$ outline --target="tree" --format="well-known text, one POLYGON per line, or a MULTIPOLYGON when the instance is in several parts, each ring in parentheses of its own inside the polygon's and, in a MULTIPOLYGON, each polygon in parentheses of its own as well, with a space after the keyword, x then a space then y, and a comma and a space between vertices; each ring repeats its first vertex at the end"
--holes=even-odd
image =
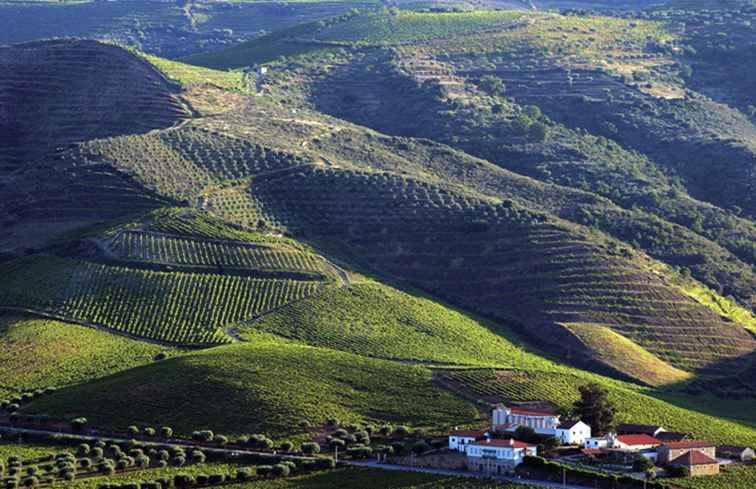
POLYGON ((412 452, 416 454, 416 455, 420 455, 423 453, 427 452, 431 448, 425 441, 421 440, 413 444, 411 448, 412 452))
POLYGON ((515 431, 514 435, 516 439, 526 442, 531 443, 536 443, 540 441, 540 439, 533 428, 526 426, 519 426, 515 431))
POLYGON ((501 79, 490 75, 486 75, 480 79, 479 85, 481 89, 490 95, 495 96, 503 96, 506 91, 506 87, 501 79))
POLYGON ((171 427, 165 426, 160 428, 160 436, 165 439, 170 439, 173 435, 173 430, 171 427))
POLYGON ((302 443, 301 448, 302 452, 308 455, 310 455, 320 453, 320 445, 317 443, 313 442, 310 442, 306 443, 302 443))
POLYGON ((614 404, 608 397, 608 391, 599 384, 595 383, 579 386, 580 398, 574 403, 574 413, 577 416, 592 428, 594 434, 599 435, 605 434, 614 427, 614 420, 616 409, 614 404))
POLYGON ((633 470, 637 472, 645 472, 650 469, 654 469, 654 465, 653 461, 646 457, 641 456, 633 462, 633 470))

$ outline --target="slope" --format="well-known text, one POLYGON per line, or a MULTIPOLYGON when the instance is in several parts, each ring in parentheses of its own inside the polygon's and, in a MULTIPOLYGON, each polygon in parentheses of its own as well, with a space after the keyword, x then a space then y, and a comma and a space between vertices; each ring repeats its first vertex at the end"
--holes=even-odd
POLYGON ((3 314, 0 318, 0 376, 3 380, 0 386, 0 395, 19 395, 23 393, 51 387, 61 387, 82 382, 152 362, 158 356, 172 355, 177 352, 172 349, 135 341, 76 325, 51 320, 3 314))
POLYGON ((477 410, 470 404, 433 385, 430 371, 422 367, 405 365, 321 349, 261 339, 253 343, 219 347, 135 369, 100 380, 62 390, 24 406, 24 413, 44 413, 59 417, 86 415, 96 426, 121 430, 134 423, 171 425, 183 435, 198 429, 210 429, 224 434, 237 435, 263 432, 279 437, 303 432, 297 425, 305 418, 315 427, 324 424, 327 418, 334 417, 346 423, 359 421, 405 423, 418 426, 443 426, 477 419, 477 410), (89 399, 82 405, 80 399, 89 399))

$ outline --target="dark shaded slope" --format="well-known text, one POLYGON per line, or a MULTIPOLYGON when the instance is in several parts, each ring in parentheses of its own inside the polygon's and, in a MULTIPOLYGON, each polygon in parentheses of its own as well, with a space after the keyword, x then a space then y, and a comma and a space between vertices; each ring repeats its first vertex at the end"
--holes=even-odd
POLYGON ((120 134, 132 134, 170 126, 189 115, 185 106, 177 97, 174 89, 158 71, 138 57, 120 48, 91 41, 64 40, 37 42, 0 48, 0 156, 4 162, 1 170, 7 171, 23 167, 24 163, 40 158, 54 148, 74 142, 120 134))

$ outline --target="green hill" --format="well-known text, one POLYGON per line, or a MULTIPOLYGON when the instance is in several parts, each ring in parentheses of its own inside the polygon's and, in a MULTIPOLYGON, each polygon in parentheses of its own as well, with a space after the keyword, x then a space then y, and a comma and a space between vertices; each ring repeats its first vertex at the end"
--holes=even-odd
POLYGON ((220 433, 235 435, 265 432, 278 437, 302 432, 298 425, 304 418, 317 427, 333 416, 347 423, 360 421, 402 423, 418 426, 444 426, 476 420, 479 415, 474 407, 433 384, 430 369, 367 358, 361 356, 262 339, 252 343, 220 347, 168 360, 60 391, 40 399, 24 408, 27 413, 45 413, 56 416, 84 415, 97 426, 123 430, 132 423, 168 424, 184 435, 198 429, 211 429, 220 433))
POLYGON ((21 394, 51 387, 61 387, 104 376, 151 362, 159 355, 173 355, 176 350, 128 339, 70 323, 12 315, 2 315, 0 319, 0 374, 4 380, 0 384, 0 394, 4 396, 21 394))

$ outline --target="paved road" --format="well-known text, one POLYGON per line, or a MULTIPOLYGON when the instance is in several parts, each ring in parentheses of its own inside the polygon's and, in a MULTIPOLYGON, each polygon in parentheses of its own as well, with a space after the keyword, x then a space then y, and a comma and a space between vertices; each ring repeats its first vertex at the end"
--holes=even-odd
POLYGON ((543 481, 522 479, 513 477, 497 476, 473 472, 441 469, 426 468, 387 464, 382 464, 375 462, 347 461, 342 461, 342 463, 355 466, 365 467, 386 470, 427 473, 428 474, 458 477, 479 478, 485 478, 494 479, 498 481, 556 489, 594 489, 593 487, 574 485, 563 485, 559 483, 543 481))

